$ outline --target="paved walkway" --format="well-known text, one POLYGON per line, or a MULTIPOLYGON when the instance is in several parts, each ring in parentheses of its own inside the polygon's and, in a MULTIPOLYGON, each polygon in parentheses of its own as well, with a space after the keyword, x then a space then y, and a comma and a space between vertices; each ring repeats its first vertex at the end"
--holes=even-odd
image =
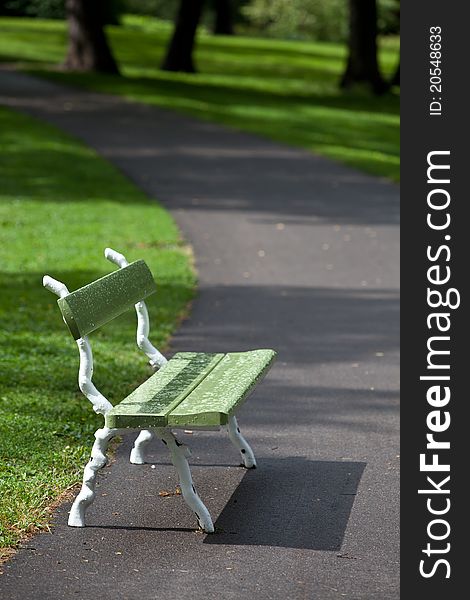
POLYGON ((159 498, 155 491, 172 487, 177 482, 163 445, 154 444, 152 465, 130 466, 126 459, 130 441, 125 442, 115 464, 104 471, 97 500, 88 513, 90 527, 83 530, 66 528, 67 505, 57 511, 53 533, 36 536, 8 565, 0 582, 0 597, 7 599, 167 599, 398 599, 398 187, 299 150, 157 109, 43 82, 12 72, 0 72, 0 102, 33 114, 77 136, 110 160, 149 194, 167 206, 194 247, 199 275, 199 293, 191 315, 173 339, 172 350, 231 350, 265 346, 279 349, 279 361, 239 414, 241 425, 259 460, 259 469, 247 472, 235 466, 239 460, 223 433, 181 435, 193 447, 193 473, 198 489, 222 532, 209 537, 193 531, 195 519, 179 497, 159 498))

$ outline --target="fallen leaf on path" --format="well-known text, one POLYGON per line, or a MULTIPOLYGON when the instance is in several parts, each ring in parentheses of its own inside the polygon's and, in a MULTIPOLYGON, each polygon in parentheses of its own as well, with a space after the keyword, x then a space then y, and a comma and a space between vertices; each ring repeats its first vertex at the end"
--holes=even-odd
POLYGON ((161 497, 167 497, 172 496, 181 495, 181 491, 178 487, 176 490, 172 492, 166 491, 164 490, 159 492, 158 495, 161 497))

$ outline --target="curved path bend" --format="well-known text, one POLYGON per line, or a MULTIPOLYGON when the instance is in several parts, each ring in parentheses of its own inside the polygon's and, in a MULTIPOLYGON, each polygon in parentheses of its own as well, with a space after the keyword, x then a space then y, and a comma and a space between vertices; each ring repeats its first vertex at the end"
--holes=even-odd
POLYGON ((236 467, 238 458, 223 433, 181 434, 193 449, 193 477, 221 533, 211 536, 194 533, 194 518, 179 497, 159 498, 156 491, 174 486, 176 479, 163 445, 152 447, 153 466, 131 467, 127 461, 129 440, 121 446, 116 463, 102 476, 99 497, 88 513, 89 527, 82 530, 66 528, 68 504, 57 511, 53 533, 35 536, 7 565, 0 581, 0 597, 7 599, 171 599, 398 599, 398 249, 398 187, 386 181, 371 177, 297 149, 155 108, 45 82, 14 72, 0 72, 0 101, 54 124, 86 142, 167 207, 194 248, 199 276, 199 292, 190 316, 173 339, 172 350, 222 351, 263 347, 279 349, 279 359, 268 377, 240 411, 240 423, 259 460, 259 469, 248 472, 236 467))

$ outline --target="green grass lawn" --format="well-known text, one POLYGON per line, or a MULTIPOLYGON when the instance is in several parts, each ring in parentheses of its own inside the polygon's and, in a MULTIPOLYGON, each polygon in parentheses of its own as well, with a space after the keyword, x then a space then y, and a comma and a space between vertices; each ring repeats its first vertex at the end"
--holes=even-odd
MULTIPOLYGON (((273 40, 243 37, 221 37, 200 33, 196 54, 198 74, 177 74, 160 71, 159 67, 172 27, 154 19, 132 16, 126 16, 122 27, 109 27, 111 43, 122 70, 122 76, 67 74, 53 69, 64 59, 66 39, 65 25, 60 22, 20 19, 0 19, 0 60, 22 61, 25 68, 59 80, 95 90, 119 94, 131 99, 188 113, 200 118, 216 121, 291 144, 300 146, 375 174, 399 180, 399 98, 396 92, 375 98, 363 89, 346 93, 338 90, 338 82, 344 66, 346 50, 339 44, 273 40)), ((381 42, 380 59, 383 73, 390 77, 398 61, 398 40, 388 39, 381 42)))
MULTIPOLYGON (((91 448, 94 430, 103 422, 77 387, 78 353, 75 343, 62 322, 55 296, 42 287, 42 276, 46 273, 61 280, 74 289, 112 270, 114 266, 103 258, 103 250, 108 245, 126 254, 129 259, 144 258, 154 273, 159 289, 148 301, 152 327, 151 338, 158 347, 164 346, 192 296, 194 278, 189 251, 181 242, 176 225, 166 211, 139 191, 112 166, 89 149, 53 128, 9 110, 0 108, 0 265, 0 366, 1 378, 0 401, 0 549, 13 545, 26 533, 48 525, 49 508, 65 489, 79 480, 91 448)), ((132 311, 90 336, 96 360, 95 383, 112 402, 120 400, 150 373, 145 358, 135 347, 135 315, 132 311)))

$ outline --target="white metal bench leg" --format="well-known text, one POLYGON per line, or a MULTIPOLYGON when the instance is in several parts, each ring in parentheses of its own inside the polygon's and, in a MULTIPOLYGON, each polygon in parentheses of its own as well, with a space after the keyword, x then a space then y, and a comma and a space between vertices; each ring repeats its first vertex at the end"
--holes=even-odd
POLYGON ((142 430, 139 434, 135 441, 132 449, 130 455, 130 462, 133 464, 145 464, 146 460, 146 449, 150 441, 153 439, 154 435, 152 431, 148 430, 142 430))
POLYGON ((214 526, 209 512, 197 493, 193 483, 187 458, 191 453, 189 447, 178 441, 171 431, 163 429, 158 429, 157 434, 168 447, 171 453, 172 461, 178 473, 182 494, 185 501, 196 515, 199 525, 206 533, 210 533, 214 532, 214 526))
POLYGON ((98 470, 106 465, 107 461, 106 452, 109 442, 119 431, 115 429, 103 428, 97 430, 95 434, 95 441, 91 453, 91 457, 84 470, 83 481, 82 487, 72 506, 68 521, 68 525, 74 527, 85 527, 85 512, 95 498, 95 485, 98 470))
POLYGON ((227 429, 229 437, 232 443, 239 451, 242 457, 243 465, 247 468, 256 468, 257 464, 254 454, 250 446, 244 437, 242 436, 235 416, 230 416, 228 422, 227 429))

